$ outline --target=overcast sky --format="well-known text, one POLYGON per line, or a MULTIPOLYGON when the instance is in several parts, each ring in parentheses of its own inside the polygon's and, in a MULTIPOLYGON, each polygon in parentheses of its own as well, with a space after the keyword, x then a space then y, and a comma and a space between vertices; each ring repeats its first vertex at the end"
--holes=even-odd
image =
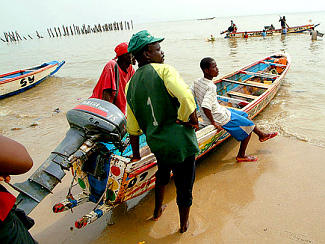
POLYGON ((141 23, 165 21, 194 19, 212 17, 227 17, 244 15, 253 15, 279 13, 301 12, 314 11, 325 11, 325 0, 245 0, 165 0, 161 1, 149 0, 122 0, 118 1, 106 0, 57 0, 53 1, 45 0, 1 0, 0 29, 0 36, 3 36, 3 31, 34 32, 37 30, 43 32, 48 28, 58 26, 75 24, 80 26, 84 23, 88 25, 110 23, 117 21, 127 21, 132 20, 136 23, 141 23))

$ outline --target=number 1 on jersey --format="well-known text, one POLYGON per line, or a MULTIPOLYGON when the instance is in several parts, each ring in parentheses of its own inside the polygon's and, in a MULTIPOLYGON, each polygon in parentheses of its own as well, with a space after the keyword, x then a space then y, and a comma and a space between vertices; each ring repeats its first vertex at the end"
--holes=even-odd
POLYGON ((154 126, 158 126, 158 123, 155 117, 153 108, 152 103, 150 97, 148 97, 147 104, 147 106, 148 104, 151 108, 153 119, 154 120, 153 123, 154 126))

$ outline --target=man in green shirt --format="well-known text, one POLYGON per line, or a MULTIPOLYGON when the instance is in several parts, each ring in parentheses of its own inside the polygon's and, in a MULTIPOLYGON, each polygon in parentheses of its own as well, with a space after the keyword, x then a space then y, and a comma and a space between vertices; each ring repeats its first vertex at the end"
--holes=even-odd
POLYGON ((149 34, 145 29, 133 35, 129 43, 128 52, 133 54, 138 62, 139 67, 129 82, 126 88, 127 92, 127 129, 130 134, 131 144, 133 151, 133 156, 132 160, 140 160, 139 145, 139 136, 143 133, 146 135, 147 143, 157 159, 158 169, 156 173, 155 200, 155 206, 153 219, 158 220, 166 206, 162 204, 163 202, 165 190, 170 178, 170 172, 173 172, 175 185, 177 190, 177 204, 179 209, 181 233, 187 231, 189 224, 188 220, 191 204, 192 206, 192 190, 195 177, 195 154, 199 152, 199 149, 194 128, 198 128, 198 121, 196 113, 196 105, 192 94, 188 86, 182 79, 177 72, 172 66, 164 64, 164 53, 161 49, 160 44, 165 38, 155 38, 149 34))

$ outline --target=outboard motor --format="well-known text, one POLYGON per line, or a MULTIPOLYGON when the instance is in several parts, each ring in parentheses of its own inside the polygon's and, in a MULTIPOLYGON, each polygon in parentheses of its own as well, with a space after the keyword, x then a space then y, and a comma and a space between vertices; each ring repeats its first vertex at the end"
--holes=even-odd
MULTIPOLYGON (((103 100, 92 98, 84 101, 73 109, 67 112, 67 117, 70 127, 64 139, 39 168, 32 174, 28 180, 22 183, 16 183, 13 185, 16 190, 20 192, 17 198, 16 203, 20 209, 24 210, 28 214, 46 197, 63 178, 66 174, 64 170, 68 170, 72 165, 73 161, 77 158, 87 157, 87 154, 97 146, 95 142, 99 140, 103 142, 111 142, 121 153, 125 148, 127 143, 121 140, 126 133, 126 118, 119 108, 113 104, 103 100)), ((98 177, 98 169, 94 169, 92 173, 98 177)))

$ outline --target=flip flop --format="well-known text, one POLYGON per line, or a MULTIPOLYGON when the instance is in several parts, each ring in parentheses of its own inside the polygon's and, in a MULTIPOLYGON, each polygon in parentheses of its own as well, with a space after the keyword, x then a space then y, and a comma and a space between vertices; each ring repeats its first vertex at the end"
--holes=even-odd
POLYGON ((167 204, 166 204, 162 206, 161 209, 161 215, 155 218, 156 217, 152 217, 152 220, 157 221, 159 220, 162 215, 163 211, 167 208, 167 204))
POLYGON ((259 140, 260 142, 264 142, 267 141, 267 140, 272 138, 278 135, 278 133, 277 132, 273 132, 269 134, 269 136, 259 140))
POLYGON ((238 163, 241 162, 254 162, 258 160, 256 157, 248 155, 245 155, 245 158, 240 158, 236 157, 236 159, 238 163))

